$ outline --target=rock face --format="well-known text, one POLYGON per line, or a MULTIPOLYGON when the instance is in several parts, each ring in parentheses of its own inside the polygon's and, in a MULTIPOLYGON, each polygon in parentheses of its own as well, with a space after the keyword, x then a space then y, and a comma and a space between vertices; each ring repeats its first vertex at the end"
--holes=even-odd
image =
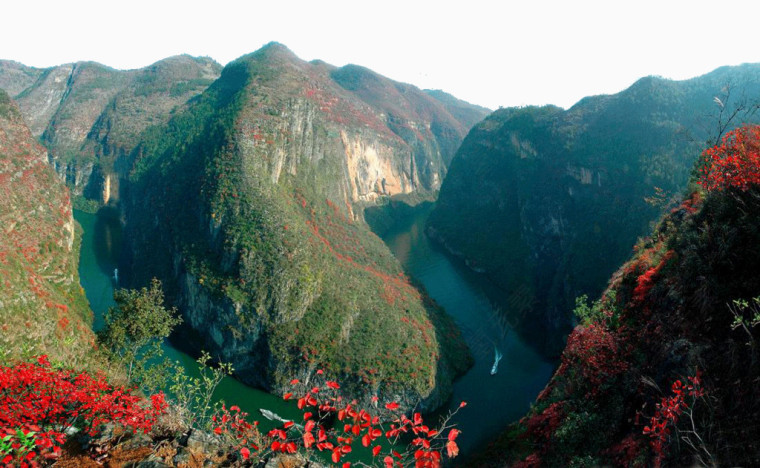
POLYGON ((48 149, 51 164, 77 195, 82 195, 101 203, 107 203, 106 185, 111 196, 118 197, 119 181, 126 177, 131 166, 130 154, 139 141, 139 134, 148 127, 165 123, 176 109, 205 89, 219 74, 221 67, 210 59, 179 56, 166 59, 143 69, 122 71, 91 62, 68 64, 43 70, 34 69, 10 62, 0 62, 0 87, 21 91, 17 98, 20 109, 33 133, 48 149))
POLYGON ((78 250, 68 191, 48 165, 46 151, 35 139, 23 120, 18 108, 4 91, 0 90, 0 320, 0 347, 12 353, 10 357, 20 357, 24 349, 63 360, 81 356, 92 343, 93 337, 90 327, 92 317, 79 282, 77 267, 78 250))
MULTIPOLYGON (((642 79, 618 95, 588 97, 567 111, 555 107, 504 109, 493 113, 471 131, 454 158, 428 225, 428 232, 477 271, 483 271, 506 292, 507 304, 522 304, 517 312, 552 329, 569 329, 574 299, 582 294, 598 295, 612 272, 629 254, 634 243, 657 217, 661 208, 648 203, 647 199, 665 201, 683 190, 703 142, 716 135, 717 123, 743 102, 748 110, 760 94, 760 65, 721 68, 710 74, 687 81, 675 82, 652 77, 642 79)), ((749 116, 741 111, 734 124, 749 116)))
POLYGON ((337 69, 321 62, 305 63, 280 44, 271 44, 226 66, 219 79, 164 127, 151 130, 137 150, 135 167, 125 203, 133 285, 159 275, 172 301, 180 306, 187 325, 184 336, 192 348, 208 348, 223 360, 232 362, 240 379, 280 393, 292 377, 306 381, 320 367, 341 380, 347 392, 368 402, 373 394, 384 400, 398 400, 408 407, 423 400, 432 407, 443 401, 455 373, 467 366, 467 352, 452 321, 410 284, 393 256, 362 220, 363 208, 379 198, 398 194, 435 193, 446 170, 445 162, 467 128, 439 102, 412 86, 396 83, 357 66, 337 69))

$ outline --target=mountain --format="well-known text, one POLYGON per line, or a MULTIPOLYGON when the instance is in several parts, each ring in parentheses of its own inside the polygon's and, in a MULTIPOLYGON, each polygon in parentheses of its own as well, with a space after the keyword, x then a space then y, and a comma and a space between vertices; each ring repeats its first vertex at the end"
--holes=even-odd
POLYGON ((731 125, 751 118, 760 97, 760 64, 723 68, 692 80, 672 81, 654 77, 644 78, 617 95, 587 97, 567 111, 553 106, 502 109, 493 113, 470 132, 453 160, 428 225, 428 233, 477 270, 485 272, 505 293, 507 304, 522 304, 521 309, 508 312, 551 330, 568 330, 575 298, 583 294, 597 297, 610 274, 628 255, 638 236, 644 235, 661 212, 661 203, 683 191, 695 159, 705 141, 716 136, 734 110, 740 110, 731 125))
POLYGON ((34 83, 45 70, 27 66, 17 62, 8 60, 0 60, 0 89, 5 90, 8 95, 12 98, 20 93, 34 83))
POLYGON ((492 112, 491 110, 480 106, 474 105, 459 99, 441 90, 435 90, 427 89, 423 91, 444 105, 445 109, 460 122, 464 123, 467 128, 470 128, 481 121, 484 117, 492 112))
POLYGON ((80 285, 77 271, 78 261, 78 244, 68 191, 48 164, 46 151, 35 139, 24 121, 18 108, 5 91, 0 90, 0 221, 0 285, 0 347, 4 352, 2 359, 27 358, 23 353, 46 354, 63 362, 81 362, 82 356, 92 347, 94 337, 90 329, 92 316, 80 285))
POLYGON ((176 342, 196 351, 203 347, 235 367, 238 379, 283 394, 294 377, 307 382, 320 367, 339 377, 346 392, 370 404, 372 394, 384 401, 399 400, 406 409, 424 400, 425 407, 439 406, 448 394, 453 377, 468 365, 468 354, 457 329, 447 315, 410 282, 389 250, 363 220, 363 209, 394 196, 408 195, 433 196, 446 172, 446 162, 467 131, 466 124, 453 117, 440 102, 413 86, 397 83, 359 66, 334 67, 323 62, 303 62, 283 45, 272 43, 225 66, 219 79, 162 127, 150 128, 135 151, 135 165, 122 202, 132 265, 124 269, 133 285, 145 284, 153 275, 162 279, 170 301, 180 307, 187 327, 176 342))
MULTIPOLYGON (((757 268, 760 257, 760 191, 756 175, 743 182, 692 191, 661 220, 650 236, 639 243, 632 257, 614 273, 599 302, 577 308, 583 322, 571 333, 559 367, 527 417, 511 427, 484 455, 496 466, 499 458, 504 466, 662 466, 754 466, 760 462, 760 448, 757 444, 760 410, 754 389, 760 376, 757 352, 758 328, 760 321, 760 274, 757 268)), ((757 174, 757 152, 760 142, 756 128, 753 137, 737 146, 751 149, 751 158, 743 160, 757 174)))
POLYGON ((128 156, 139 140, 138 136, 147 126, 165 124, 173 111, 204 90, 219 74, 221 67, 211 59, 184 55, 168 58, 138 70, 116 70, 94 62, 80 62, 40 70, 5 61, 0 62, 0 87, 20 91, 16 98, 20 108, 34 135, 39 138, 47 148, 51 162, 77 196, 83 195, 102 204, 112 197, 118 198, 118 181, 123 177, 114 177, 120 168, 124 168, 126 177, 130 164, 128 156))

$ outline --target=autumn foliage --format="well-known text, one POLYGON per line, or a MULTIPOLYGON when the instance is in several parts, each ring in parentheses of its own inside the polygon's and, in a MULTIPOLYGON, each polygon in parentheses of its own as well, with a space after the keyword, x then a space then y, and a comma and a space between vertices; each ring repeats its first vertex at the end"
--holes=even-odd
POLYGON ((619 346, 615 334, 611 333, 605 324, 593 322, 586 326, 577 327, 569 337, 565 351, 562 357, 563 369, 573 366, 578 366, 582 375, 591 386, 591 393, 596 394, 604 384, 608 383, 612 378, 628 370, 628 364, 625 360, 621 359, 619 346))
MULTIPOLYGON (((452 413, 436 428, 427 425, 419 412, 413 412, 411 419, 399 411, 400 405, 394 401, 381 406, 377 397, 372 398, 372 409, 364 409, 355 401, 346 400, 339 394, 340 384, 330 380, 322 380, 319 385, 313 380, 307 384, 295 379, 291 381, 294 390, 283 395, 285 400, 293 400, 302 413, 303 421, 288 421, 264 434, 259 434, 256 429, 257 423, 250 423, 238 406, 232 406, 214 419, 216 426, 213 431, 218 435, 230 437, 244 461, 254 458, 265 459, 276 453, 291 454, 300 451, 310 458, 316 453, 326 453, 332 462, 346 468, 353 464, 345 459, 360 445, 370 452, 375 464, 387 468, 412 466, 422 468, 435 468, 441 466, 444 457, 453 458, 458 455, 459 449, 456 440, 461 432, 448 422, 456 412, 452 413)), ((323 371, 318 371, 316 378, 324 375, 323 371)), ((368 466, 364 461, 359 466, 368 466)), ((459 408, 466 406, 463 401, 459 408)))
POLYGON ((709 191, 722 190, 732 187, 745 191, 752 185, 760 184, 760 126, 744 126, 730 132, 723 137, 720 144, 705 150, 702 154, 704 164, 700 172, 699 184, 709 191))
POLYGON ((700 375, 698 371, 695 376, 690 376, 686 382, 679 379, 674 381, 671 387, 672 395, 667 397, 663 397, 657 407, 656 414, 651 417, 650 424, 644 427, 643 433, 651 438, 650 443, 655 454, 655 464, 659 467, 666 455, 666 448, 682 414, 691 410, 696 400, 704 396, 704 391, 701 387, 700 375))
POLYGON ((87 373, 53 368, 45 355, 40 357, 34 362, 0 367, 0 459, 3 464, 13 464, 24 466, 37 466, 44 461, 58 458, 69 434, 79 430, 91 435, 97 435, 105 424, 114 424, 128 431, 149 432, 166 407, 163 393, 153 395, 148 401, 126 389, 112 386, 101 376, 92 376, 87 373))

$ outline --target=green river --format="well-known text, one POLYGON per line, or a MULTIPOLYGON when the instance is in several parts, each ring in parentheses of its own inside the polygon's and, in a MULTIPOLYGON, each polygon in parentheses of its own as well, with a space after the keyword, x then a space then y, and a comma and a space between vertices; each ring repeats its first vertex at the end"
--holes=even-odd
MULTIPOLYGON (((475 365, 455 382, 449 408, 455 409, 463 399, 469 403, 455 418, 462 435, 458 440, 463 456, 485 442, 509 423, 521 417, 549 379, 556 363, 544 357, 514 331, 510 317, 516 313, 507 306, 495 306, 494 300, 498 295, 483 277, 459 264, 431 243, 424 234, 424 226, 429 210, 422 210, 385 235, 383 239, 411 276, 423 284, 430 296, 446 309, 459 325, 475 359, 475 365), (503 357, 494 376, 491 372, 497 348, 503 357)), ((113 303, 114 271, 118 266, 117 256, 120 251, 121 229, 117 219, 75 211, 74 216, 84 229, 80 262, 80 279, 95 315, 94 329, 101 327, 103 314, 113 303)), ((246 386, 231 378, 224 378, 217 391, 216 398, 237 405, 257 419, 265 430, 277 425, 260 416, 259 408, 266 408, 284 417, 298 420, 300 413, 293 405, 260 390, 246 386)), ((165 352, 170 358, 181 361, 190 374, 198 374, 197 365, 191 357, 166 344, 165 352)))

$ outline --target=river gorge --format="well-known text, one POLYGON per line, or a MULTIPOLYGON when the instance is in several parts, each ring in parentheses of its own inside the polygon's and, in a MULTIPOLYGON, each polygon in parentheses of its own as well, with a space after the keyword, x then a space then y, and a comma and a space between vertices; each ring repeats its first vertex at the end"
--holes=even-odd
MULTIPOLYGON (((507 424, 521 417, 549 379, 556 364, 552 358, 541 355, 542 346, 525 340, 514 328, 520 321, 520 304, 499 304, 498 293, 483 276, 468 269, 431 242, 424 233, 425 222, 431 207, 422 207, 401 221, 382 238, 413 279, 452 316, 460 328, 474 358, 474 365, 467 373, 456 380, 449 404, 427 419, 457 408, 462 400, 467 402, 467 407, 460 411, 455 422, 463 433, 459 441, 464 455, 486 442, 507 424), (503 355, 496 372, 492 374, 496 349, 503 355)), ((103 210, 97 215, 75 210, 75 218, 84 229, 79 270, 82 285, 95 315, 94 330, 103 326, 103 314, 114 304, 112 296, 116 283, 114 272, 118 267, 122 232, 118 218, 103 210)), ((273 395, 242 384, 232 378, 224 378, 214 398, 239 406, 259 421, 263 429, 270 429, 277 424, 262 417, 259 409, 266 408, 286 418, 297 418, 301 414, 294 406, 273 395)), ((164 349, 167 356, 182 363, 190 375, 197 375, 198 369, 194 359, 166 342, 164 349)))

